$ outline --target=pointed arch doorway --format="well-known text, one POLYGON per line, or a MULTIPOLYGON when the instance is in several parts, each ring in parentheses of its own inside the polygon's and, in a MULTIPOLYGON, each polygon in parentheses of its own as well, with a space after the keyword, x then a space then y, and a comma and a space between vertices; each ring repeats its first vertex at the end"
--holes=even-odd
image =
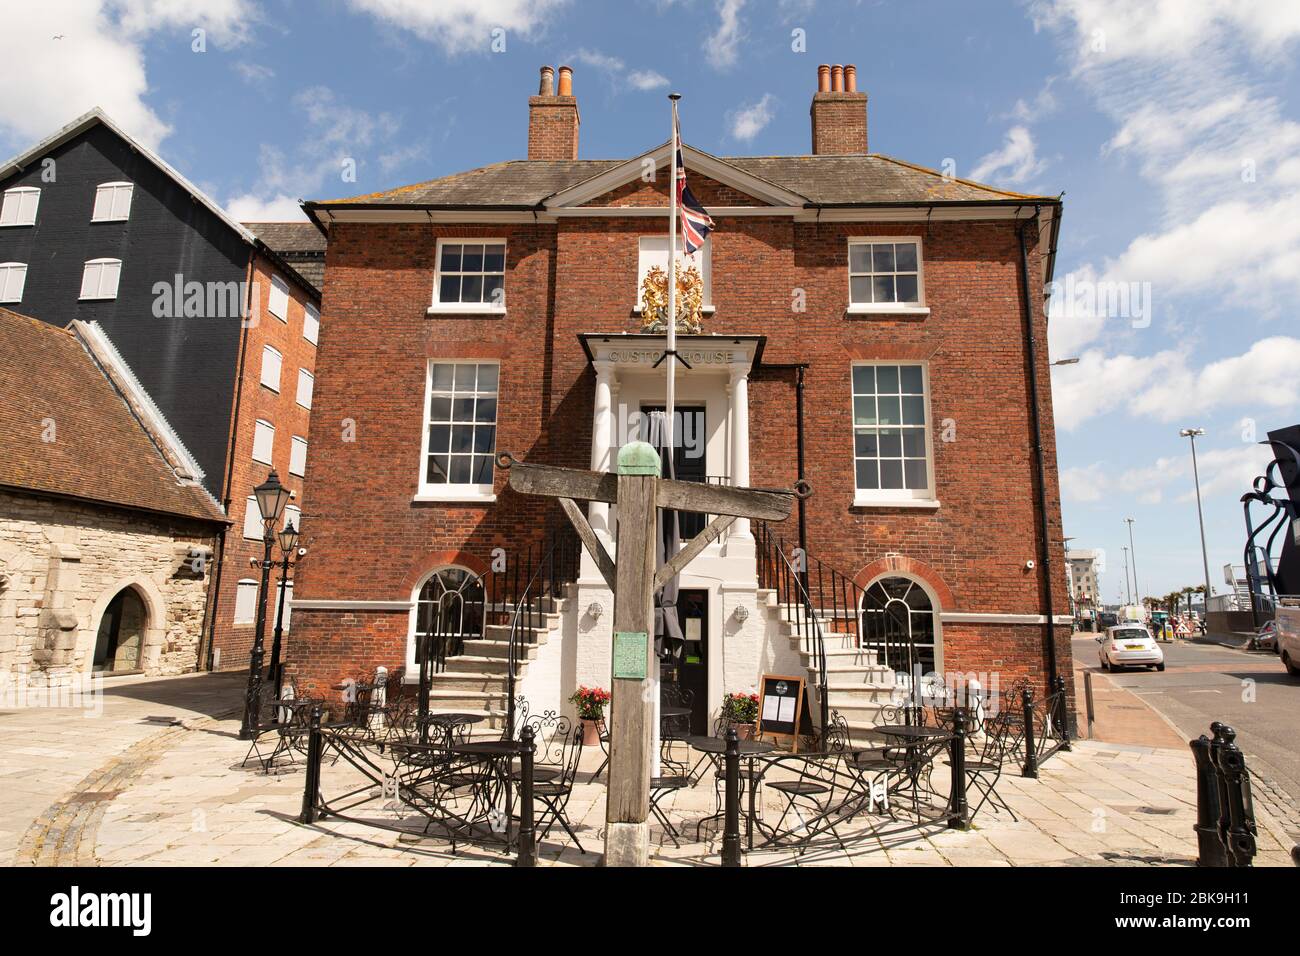
POLYGON ((95 672, 114 673, 136 671, 142 669, 145 637, 148 626, 148 612, 144 600, 135 588, 128 586, 114 596, 103 613, 97 633, 92 667, 95 672))

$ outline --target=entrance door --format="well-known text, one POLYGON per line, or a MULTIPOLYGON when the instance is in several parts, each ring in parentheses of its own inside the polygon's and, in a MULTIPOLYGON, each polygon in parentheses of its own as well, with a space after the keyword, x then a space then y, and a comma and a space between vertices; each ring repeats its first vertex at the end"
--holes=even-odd
MULTIPOLYGON (((675 410, 673 472, 677 480, 701 482, 708 481, 706 450, 707 441, 705 407, 677 406, 675 410)), ((663 477, 670 477, 665 431, 659 423, 646 425, 655 413, 663 414, 666 407, 660 405, 642 407, 643 436, 655 447, 661 458, 663 477)), ((686 541, 704 529, 707 522, 706 516, 700 513, 678 512, 680 540, 686 541)), ((671 533, 671 521, 665 520, 665 542, 671 533)))
POLYGON ((140 666, 146 616, 146 610, 142 600, 133 588, 128 587, 116 595, 106 608, 99 627, 92 666, 95 671, 120 672, 137 670, 140 666))
POLYGON ((705 735, 711 731, 708 725, 709 703, 708 698, 708 630, 709 610, 708 591, 701 589, 684 589, 678 594, 677 605, 678 617, 685 643, 678 667, 678 682, 682 690, 690 693, 692 712, 690 716, 691 734, 705 735))

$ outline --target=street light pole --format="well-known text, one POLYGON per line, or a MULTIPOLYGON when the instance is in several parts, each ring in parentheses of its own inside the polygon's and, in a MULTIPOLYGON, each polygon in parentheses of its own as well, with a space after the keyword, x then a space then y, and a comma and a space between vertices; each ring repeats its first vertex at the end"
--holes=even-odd
POLYGON ((270 574, 273 567, 272 548, 275 542, 275 528, 291 495, 290 491, 281 484, 276 473, 273 469, 265 482, 254 489, 254 495, 264 526, 264 555, 260 564, 262 575, 255 621, 255 639, 250 655, 249 677, 240 735, 240 739, 250 739, 260 722, 260 716, 265 648, 266 615, 270 574))
POLYGON ((1128 526, 1130 541, 1129 547, 1132 560, 1133 590, 1138 603, 1142 602, 1140 591, 1138 584, 1138 577, 1136 567, 1136 555, 1133 537, 1133 526, 1134 520, 1131 516, 1124 519, 1128 526))
POLYGON ((1122 551, 1124 555, 1125 585, 1125 590, 1128 596, 1126 604, 1132 605, 1132 592, 1130 588, 1128 552, 1129 550, 1127 546, 1122 546, 1122 551))
POLYGON ((299 537, 299 533, 292 522, 287 522, 283 530, 279 533, 278 538, 282 553, 282 557, 277 610, 273 639, 270 669, 269 674, 275 685, 275 698, 279 699, 282 686, 282 674, 281 655, 284 614, 290 559, 296 550, 299 537))
POLYGON ((1208 613, 1208 602, 1212 593, 1208 568, 1208 561, 1203 516, 1195 442, 1196 437, 1203 436, 1206 431, 1202 428, 1185 428, 1180 431, 1180 436, 1186 437, 1190 440, 1194 475, 1194 481, 1196 494, 1198 518, 1202 551, 1205 588, 1205 613, 1208 613))

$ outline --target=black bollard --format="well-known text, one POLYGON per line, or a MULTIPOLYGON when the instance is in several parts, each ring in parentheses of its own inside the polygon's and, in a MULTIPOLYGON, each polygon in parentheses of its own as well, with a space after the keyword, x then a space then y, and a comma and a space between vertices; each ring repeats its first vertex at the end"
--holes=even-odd
POLYGON ((967 797, 966 758, 966 716, 963 708, 955 708, 954 713, 954 728, 949 750, 951 781, 948 828, 966 830, 970 828, 969 814, 967 797))
POLYGON ((1069 753, 1072 749, 1068 721, 1068 713, 1066 687, 1064 676, 1057 674, 1054 683, 1056 694, 1056 717, 1061 738, 1060 749, 1069 753))
POLYGON ((301 823, 310 824, 316 821, 320 779, 320 768, 322 753, 321 723, 322 711, 320 704, 313 704, 310 716, 310 724, 304 781, 304 791, 300 819, 301 823))
POLYGON ((740 801, 739 768, 739 743, 736 729, 732 727, 726 731, 724 760, 725 778, 725 809, 724 830, 721 853, 723 867, 741 867, 741 848, 739 819, 740 801))
POLYGON ((516 867, 535 867, 537 863, 537 851, 534 822, 534 773, 535 733, 533 727, 525 726, 520 737, 522 748, 521 758, 520 803, 520 826, 518 840, 518 853, 516 867))
POLYGON ((1197 865, 1204 867, 1225 867, 1229 864, 1219 834, 1220 806, 1217 773, 1210 756, 1211 739, 1202 734, 1198 739, 1188 742, 1194 757, 1196 772, 1197 798, 1197 821, 1194 828, 1197 835, 1198 849, 1197 865))
POLYGON ((1034 728, 1033 693, 1031 688, 1026 687, 1022 689, 1022 710, 1024 726, 1024 763, 1022 771, 1022 777, 1029 778, 1037 778, 1038 774, 1037 759, 1037 747, 1034 728))
POLYGON ((1217 723, 1211 726, 1216 732, 1216 742, 1222 741, 1217 748, 1212 745, 1211 753, 1220 781, 1221 806, 1219 833, 1224 845, 1228 867, 1251 867, 1256 850, 1256 831, 1250 782, 1244 755, 1235 743, 1236 732, 1229 726, 1217 723))

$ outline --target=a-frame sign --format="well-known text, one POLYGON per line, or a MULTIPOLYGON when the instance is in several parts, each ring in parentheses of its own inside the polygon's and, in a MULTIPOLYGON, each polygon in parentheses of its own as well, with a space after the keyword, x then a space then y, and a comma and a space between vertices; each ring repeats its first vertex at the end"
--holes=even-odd
POLYGON ((605 866, 646 866, 649 850, 648 823, 653 739, 654 701, 652 696, 654 592, 687 566, 738 517, 779 521, 789 516, 795 492, 728 487, 661 478, 661 460, 652 445, 633 441, 619 450, 617 472, 612 474, 529 464, 502 452, 497 466, 509 469, 509 486, 517 492, 557 498, 614 596, 613 618, 615 669, 612 682, 605 866), (656 508, 711 514, 717 516, 656 572, 655 559, 656 508), (616 559, 610 556, 588 522, 578 500, 617 504, 616 559))

